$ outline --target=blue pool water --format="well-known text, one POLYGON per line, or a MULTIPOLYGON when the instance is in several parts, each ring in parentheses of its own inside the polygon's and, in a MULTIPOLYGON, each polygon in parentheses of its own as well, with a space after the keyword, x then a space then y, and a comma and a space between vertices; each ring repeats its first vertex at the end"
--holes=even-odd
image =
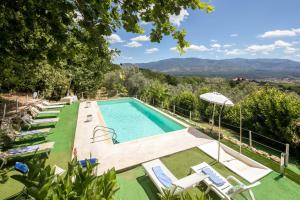
POLYGON ((107 127, 110 127, 116 130, 117 136, 117 142, 120 143, 137 139, 178 130, 186 128, 173 120, 145 105, 134 99, 128 98, 124 99, 113 100, 103 101, 99 101, 98 105, 107 127))

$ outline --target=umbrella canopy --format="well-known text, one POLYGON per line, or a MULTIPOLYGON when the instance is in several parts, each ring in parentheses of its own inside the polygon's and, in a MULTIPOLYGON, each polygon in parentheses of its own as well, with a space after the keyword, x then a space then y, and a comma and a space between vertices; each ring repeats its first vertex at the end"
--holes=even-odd
POLYGON ((215 92, 210 92, 212 93, 207 93, 200 95, 200 99, 214 104, 212 122, 212 129, 214 125, 214 123, 215 107, 217 104, 222 106, 219 113, 219 129, 218 146, 218 163, 220 159, 220 149, 221 131, 221 114, 224 106, 232 106, 234 105, 232 101, 230 99, 223 95, 219 93, 215 92))
POLYGON ((223 95, 217 92, 212 92, 208 93, 202 94, 200 96, 200 99, 204 100, 211 103, 221 105, 228 106, 232 106, 234 105, 232 101, 230 99, 223 95))

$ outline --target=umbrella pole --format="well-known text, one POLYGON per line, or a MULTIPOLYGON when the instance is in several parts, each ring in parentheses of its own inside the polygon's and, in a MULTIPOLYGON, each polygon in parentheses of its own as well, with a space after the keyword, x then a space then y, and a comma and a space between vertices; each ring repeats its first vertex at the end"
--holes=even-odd
POLYGON ((212 128, 211 129, 213 133, 214 122, 215 114, 215 110, 216 104, 214 104, 213 109, 212 122, 212 128))
POLYGON ((219 128, 218 133, 219 131, 218 136, 218 163, 220 159, 220 147, 221 133, 221 115, 226 102, 227 101, 225 101, 220 110, 219 117, 219 128))
POLYGON ((242 153, 242 108, 241 107, 243 106, 240 105, 240 153, 242 153))
POLYGON ((220 143, 221 135, 220 124, 221 118, 219 114, 219 128, 218 141, 218 163, 220 160, 220 143))

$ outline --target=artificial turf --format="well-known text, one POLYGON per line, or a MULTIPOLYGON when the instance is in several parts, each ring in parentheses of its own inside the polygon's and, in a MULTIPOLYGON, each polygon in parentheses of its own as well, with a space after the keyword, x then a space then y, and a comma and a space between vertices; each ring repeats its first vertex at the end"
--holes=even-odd
POLYGON ((144 171, 141 166, 139 166, 131 170, 121 173, 117 175, 117 182, 120 188, 117 193, 116 195, 116 199, 120 200, 122 199, 127 200, 144 200, 148 199, 155 200, 159 199, 157 195, 158 191, 154 185, 148 177, 146 177, 144 171))
POLYGON ((48 140, 56 142, 55 143, 55 145, 53 150, 52 150, 48 160, 47 159, 48 163, 53 165, 55 164, 60 166, 61 167, 66 169, 68 161, 70 161, 71 160, 72 150, 74 139, 76 129, 78 110, 79 103, 75 103, 71 105, 64 108, 59 116, 60 120, 53 131, 53 134, 50 134, 47 138, 48 140))
MULTIPOLYGON (((71 105, 67 105, 63 108, 58 116, 60 119, 54 128, 51 129, 51 133, 46 138, 42 138, 34 140, 31 140, 23 142, 18 142, 16 146, 26 146, 34 144, 47 142, 54 141, 55 143, 54 147, 51 152, 46 162, 51 165, 57 165, 62 168, 66 169, 68 161, 71 161, 72 149, 76 127, 79 103, 74 103, 71 105)), ((9 198, 13 196, 21 191, 23 187, 20 183, 12 178, 10 177, 18 173, 13 170, 8 173, 9 179, 6 183, 0 183, 0 199, 4 199, 9 198)), ((49 124, 47 125, 37 126, 30 128, 33 129, 49 127, 53 125, 49 124)), ((42 116, 38 116, 38 118, 56 117, 52 115, 44 115, 42 116)), ((10 162, 11 166, 9 167, 11 168, 14 162, 10 162)))
MULTIPOLYGON (((192 149, 181 152, 165 157, 161 158, 162 161, 166 166, 177 178, 181 178, 190 174, 191 173, 190 168, 204 161, 211 165, 216 170, 225 177, 233 175, 246 184, 249 183, 213 159, 197 148, 192 149)), ((145 200, 150 199, 158 199, 157 195, 158 191, 150 180, 145 174, 141 166, 135 168, 117 175, 118 182, 120 186, 120 189, 117 194, 117 199, 145 200)), ((281 199, 298 200, 300 195, 300 185, 299 185, 287 178, 280 176, 277 172, 272 172, 260 180, 261 184, 253 189, 253 191, 257 200, 268 200, 281 199)), ((192 194, 197 194, 201 193, 200 188, 194 188, 186 191, 192 194)), ((212 191, 208 195, 213 199, 219 199, 212 191)), ((245 199, 242 195, 238 195, 236 199, 245 199)), ((205 186, 200 186, 201 190, 205 190, 205 186)))

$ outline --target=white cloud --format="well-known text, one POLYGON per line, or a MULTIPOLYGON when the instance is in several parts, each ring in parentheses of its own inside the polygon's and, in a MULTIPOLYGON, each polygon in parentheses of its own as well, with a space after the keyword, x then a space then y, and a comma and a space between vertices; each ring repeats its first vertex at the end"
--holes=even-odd
POLYGON ((274 42, 274 44, 276 47, 285 48, 292 46, 293 45, 289 43, 281 40, 278 40, 274 42))
MULTIPOLYGON (((188 47, 184 48, 184 51, 194 51, 201 52, 208 51, 211 50, 206 47, 207 46, 201 45, 196 45, 192 44, 188 47)), ((178 51, 176 47, 172 47, 172 48, 169 49, 173 51, 178 51)))
POLYGON ((206 46, 202 45, 196 45, 192 44, 188 47, 183 49, 186 51, 197 51, 201 52, 205 51, 209 51, 209 50, 206 46))
POLYGON ((138 42, 150 41, 150 37, 145 35, 141 35, 133 38, 131 38, 131 41, 140 41, 138 42))
POLYGON ((286 53, 293 53, 298 50, 292 47, 292 44, 281 40, 278 40, 274 42, 275 43, 264 45, 250 45, 250 46, 246 48, 246 52, 247 51, 251 53, 257 53, 268 54, 275 50, 280 48, 285 50, 283 51, 286 53))
POLYGON ((122 58, 124 60, 133 60, 133 57, 129 56, 120 56, 120 58, 122 58))
POLYGON ((259 53, 268 54, 272 51, 275 50, 276 47, 272 44, 268 45, 251 45, 245 49, 247 50, 247 51, 251 53, 259 53))
POLYGON ((232 33, 230 36, 231 37, 235 37, 240 36, 236 33, 232 33))
POLYGON ((110 43, 111 43, 111 44, 124 42, 120 37, 120 36, 116 34, 113 34, 109 36, 106 36, 106 40, 110 43))
POLYGON ((210 42, 216 43, 217 41, 218 40, 212 39, 211 38, 210 42))
POLYGON ((258 36, 258 37, 265 38, 283 37, 290 37, 298 35, 300 35, 300 28, 296 29, 292 29, 284 30, 278 30, 268 31, 258 36))
POLYGON ((290 47, 288 47, 283 51, 287 54, 292 54, 298 51, 296 48, 290 47))
POLYGON ((130 42, 125 45, 124 46, 132 48, 136 48, 142 46, 142 44, 138 42, 134 41, 130 42))
POLYGON ((179 14, 180 15, 170 15, 169 18, 170 22, 177 26, 180 26, 181 22, 189 16, 189 12, 188 14, 187 10, 183 9, 182 8, 179 14))
POLYGON ((150 49, 146 49, 145 53, 149 54, 159 51, 159 49, 157 48, 148 48, 150 49))
POLYGON ((215 43, 210 46, 213 48, 221 48, 221 45, 217 43, 215 43))
POLYGON ((231 44, 227 44, 223 45, 224 48, 228 48, 234 46, 231 44))
POLYGON ((244 51, 240 49, 235 49, 231 50, 225 50, 225 54, 228 55, 240 55, 244 53, 244 51))

